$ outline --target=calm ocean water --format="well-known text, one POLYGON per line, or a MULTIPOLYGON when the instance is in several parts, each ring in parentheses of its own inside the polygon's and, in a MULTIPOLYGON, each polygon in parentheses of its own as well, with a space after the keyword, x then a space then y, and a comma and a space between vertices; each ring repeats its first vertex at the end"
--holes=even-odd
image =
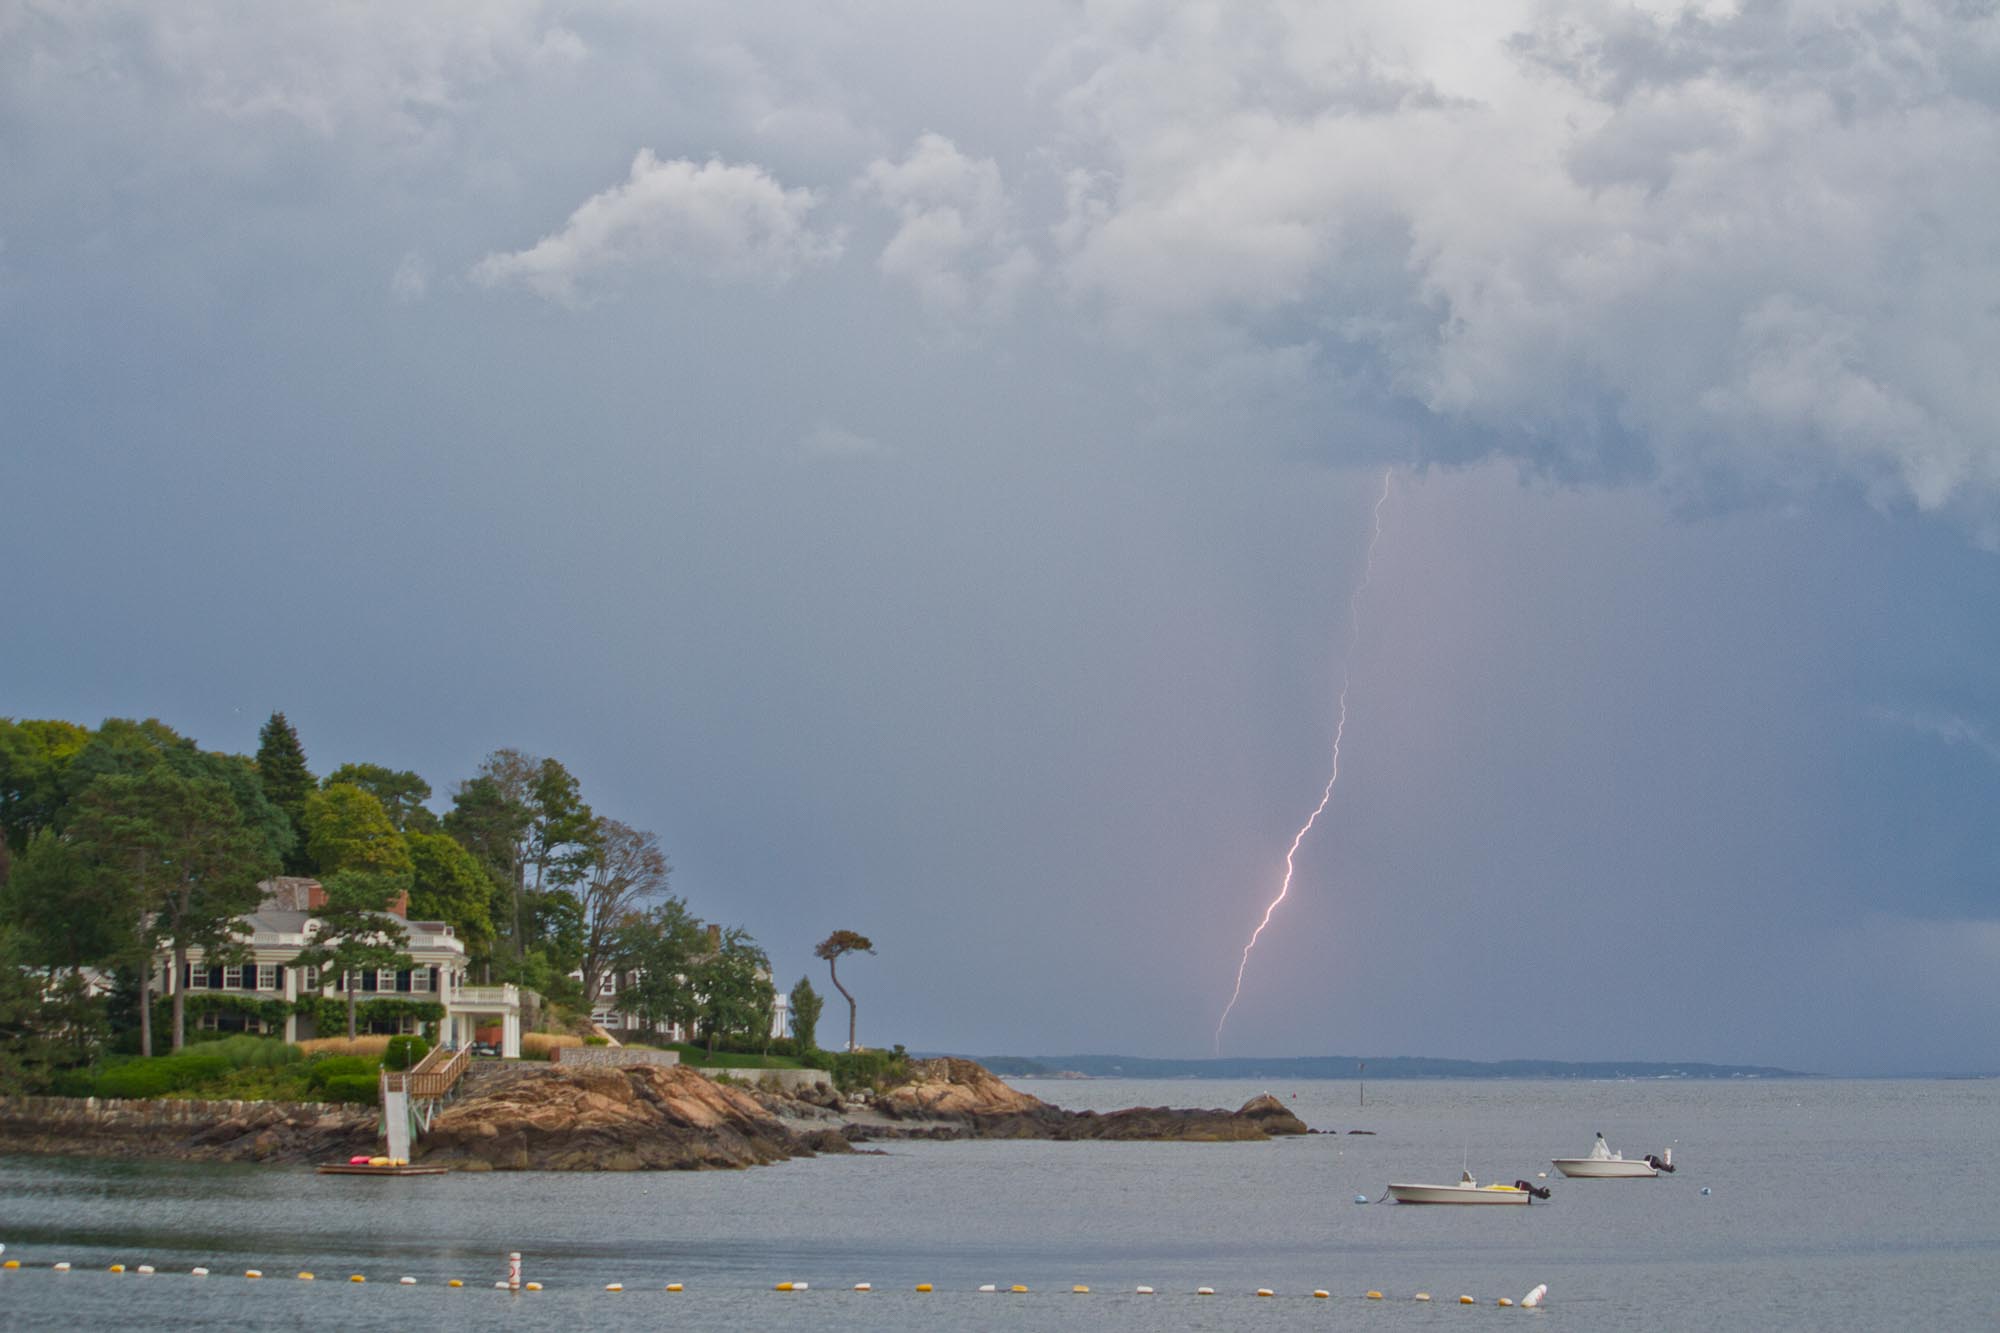
MULTIPOLYGON (((427 1325, 869 1329, 1423 1329, 1534 1325, 1546 1329, 2000 1327, 2000 1169, 1989 1140, 2000 1127, 2000 1082, 1816 1081, 1698 1082, 1373 1082, 1361 1108, 1353 1082, 1270 1085, 1315 1128, 1377 1132, 1250 1145, 971 1143, 888 1144, 884 1155, 822 1158, 744 1172, 630 1175, 455 1175, 389 1181, 320 1177, 303 1170, 0 1157, 0 1240, 24 1268, 0 1273, 0 1328, 405 1328, 427 1325), (1484 1182, 1550 1173, 1554 1199, 1521 1210, 1354 1205, 1390 1180, 1453 1181, 1464 1163, 1484 1182), (1547 1159, 1584 1153, 1598 1130, 1630 1157, 1672 1145, 1679 1173, 1653 1181, 1581 1182, 1556 1179, 1547 1159), (516 1298, 490 1289, 510 1248, 546 1290, 516 1298), (1541 1282, 1551 1289, 1540 1311, 1497 1308, 1541 1282), (110 1263, 157 1266, 152 1276, 106 1273, 110 1263), (810 1283, 808 1292, 773 1292, 785 1280, 810 1283)), ((1034 1094, 1067 1106, 1236 1105, 1265 1087, 1251 1082, 1024 1081, 1034 1094)))

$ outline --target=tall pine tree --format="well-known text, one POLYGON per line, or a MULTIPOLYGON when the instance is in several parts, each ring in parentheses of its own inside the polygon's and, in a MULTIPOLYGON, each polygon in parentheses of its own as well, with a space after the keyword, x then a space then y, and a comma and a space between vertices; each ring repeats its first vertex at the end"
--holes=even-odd
POLYGON ((315 873, 316 865, 308 850, 307 832, 304 815, 306 798, 316 788, 316 781, 309 770, 296 732, 281 711, 273 713, 260 732, 260 742, 256 758, 256 769, 267 799, 286 815, 296 838, 292 851, 286 855, 283 868, 287 875, 309 875, 315 873))

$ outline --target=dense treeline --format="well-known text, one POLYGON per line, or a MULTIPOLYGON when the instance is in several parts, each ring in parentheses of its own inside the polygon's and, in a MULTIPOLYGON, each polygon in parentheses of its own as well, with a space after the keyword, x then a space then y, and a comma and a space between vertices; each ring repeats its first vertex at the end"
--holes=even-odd
MULTIPOLYGON (((279 874, 314 877, 327 889, 318 938, 301 960, 335 975, 366 968, 408 966, 405 934, 383 908, 406 893, 410 919, 445 921, 467 947, 475 980, 518 983, 560 1006, 584 1007, 610 973, 638 977, 620 990, 619 1004, 650 1024, 700 1029, 711 1042, 768 1033, 774 1001, 766 956, 744 930, 724 929, 715 948, 706 926, 667 890, 670 868, 654 834, 595 813, 576 778, 558 760, 498 749, 435 811, 432 786, 416 773, 352 761, 316 778, 293 726, 278 712, 262 728, 255 757, 208 752, 159 721, 108 720, 94 730, 66 721, 0 719, 0 1091, 33 1090, 115 1048, 154 1052, 158 1009, 176 1052, 189 1040, 185 991, 155 1003, 152 962, 166 957, 179 969, 194 949, 218 965, 243 958, 239 919, 260 901, 259 882, 279 874)), ((354 1025, 355 987, 347 988, 349 1033, 354 1025)))

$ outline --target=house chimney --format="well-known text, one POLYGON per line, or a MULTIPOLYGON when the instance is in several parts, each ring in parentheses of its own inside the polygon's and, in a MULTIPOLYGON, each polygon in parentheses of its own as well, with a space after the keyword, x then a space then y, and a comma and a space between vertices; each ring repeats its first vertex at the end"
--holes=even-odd
POLYGON ((407 890, 399 892, 386 906, 386 911, 390 914, 407 920, 408 912, 409 896, 407 890))
POLYGON ((711 952, 719 952, 722 942, 722 927, 718 924, 707 924, 708 945, 711 952))
POLYGON ((264 893, 260 906, 280 910, 309 912, 325 905, 325 891, 319 882, 307 877, 281 876, 259 882, 258 888, 264 893))

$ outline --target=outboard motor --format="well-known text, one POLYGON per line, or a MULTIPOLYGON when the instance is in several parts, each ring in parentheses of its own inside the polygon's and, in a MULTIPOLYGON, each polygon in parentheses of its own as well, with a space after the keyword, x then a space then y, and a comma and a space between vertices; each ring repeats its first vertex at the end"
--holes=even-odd
POLYGON ((1546 1200, 1551 1197, 1551 1191, 1546 1187, 1539 1187, 1526 1180, 1518 1180, 1514 1182, 1515 1188, 1523 1191, 1535 1198, 1546 1200))
POLYGON ((1669 1173, 1673 1173, 1676 1169, 1670 1160, 1665 1160, 1653 1155, 1647 1155, 1644 1160, 1657 1171, 1669 1173))

